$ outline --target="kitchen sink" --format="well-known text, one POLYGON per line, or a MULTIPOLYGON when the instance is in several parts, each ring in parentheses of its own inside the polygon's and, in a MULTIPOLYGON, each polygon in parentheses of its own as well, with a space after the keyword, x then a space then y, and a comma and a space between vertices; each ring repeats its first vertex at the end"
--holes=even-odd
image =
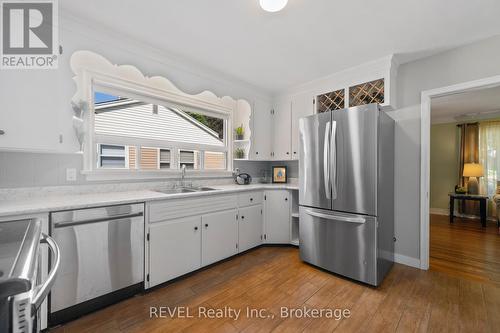
POLYGON ((212 191, 216 190, 216 189, 208 187, 196 187, 198 188, 193 188, 194 190, 199 192, 206 191, 212 191))
POLYGON ((169 189, 157 190, 155 191, 158 192, 166 194, 172 194, 185 193, 189 193, 196 192, 196 190, 195 189, 187 188, 173 188, 169 189))
POLYGON ((212 191, 216 190, 216 189, 208 187, 178 187, 180 188, 175 188, 159 190, 155 191, 158 192, 166 194, 171 194, 186 193, 199 192, 212 191))

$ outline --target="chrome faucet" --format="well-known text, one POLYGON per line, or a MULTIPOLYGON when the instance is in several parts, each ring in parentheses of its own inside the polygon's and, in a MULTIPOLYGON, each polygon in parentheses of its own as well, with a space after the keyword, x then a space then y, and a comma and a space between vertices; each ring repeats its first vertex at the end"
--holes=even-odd
POLYGON ((180 185, 181 187, 185 187, 185 181, 186 169, 186 165, 184 164, 182 164, 181 169, 181 181, 180 185))

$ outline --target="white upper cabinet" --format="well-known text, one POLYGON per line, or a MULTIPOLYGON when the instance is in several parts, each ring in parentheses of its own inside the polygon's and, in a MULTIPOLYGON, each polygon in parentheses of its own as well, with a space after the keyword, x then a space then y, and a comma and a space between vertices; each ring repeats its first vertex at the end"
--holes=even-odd
POLYGON ((250 153, 250 159, 255 160, 271 160, 272 144, 272 114, 271 116, 272 104, 258 100, 254 103, 254 107, 252 111, 252 136, 251 134, 252 142, 250 153))
POLYGON ((65 105, 61 105, 59 98, 61 84, 59 70, 30 71, 12 70, 2 70, 0 76, 0 100, 2 104, 0 112, 0 150, 15 150, 31 152, 57 152, 62 150, 62 138, 60 129, 61 117, 65 111, 69 113, 70 107, 69 102, 65 105), (62 111, 63 107, 67 109, 62 111))
POLYGON ((299 119, 314 114, 314 96, 309 93, 302 93, 292 97, 291 112, 291 158, 295 160, 299 159, 299 119))
POLYGON ((272 160, 287 160, 291 159, 291 100, 287 99, 276 104, 274 108, 273 117, 273 149, 272 160))

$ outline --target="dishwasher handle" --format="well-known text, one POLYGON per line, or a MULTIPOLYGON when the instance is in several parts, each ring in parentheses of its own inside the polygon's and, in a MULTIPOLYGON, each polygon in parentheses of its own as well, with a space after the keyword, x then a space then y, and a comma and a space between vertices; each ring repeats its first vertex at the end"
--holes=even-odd
POLYGON ((145 214, 141 211, 136 213, 123 215, 119 215, 100 218, 91 219, 72 222, 62 222, 54 223, 54 228, 60 228, 80 225, 97 223, 116 220, 125 219, 129 218, 140 217, 144 215, 145 214))
POLYGON ((58 246, 54 239, 47 235, 42 232, 40 243, 44 243, 48 245, 52 253, 53 264, 51 270, 48 275, 47 280, 43 284, 36 288, 32 301, 31 308, 32 306, 32 313, 36 312, 44 300, 47 296, 55 282, 56 277, 60 266, 60 251, 58 246))

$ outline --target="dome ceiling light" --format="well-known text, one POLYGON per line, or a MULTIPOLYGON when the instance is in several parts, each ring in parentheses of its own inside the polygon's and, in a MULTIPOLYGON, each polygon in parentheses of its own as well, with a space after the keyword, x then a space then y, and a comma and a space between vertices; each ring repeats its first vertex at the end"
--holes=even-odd
POLYGON ((283 9, 287 4, 288 0, 259 0, 260 5, 262 9, 268 12, 277 12, 283 9))

